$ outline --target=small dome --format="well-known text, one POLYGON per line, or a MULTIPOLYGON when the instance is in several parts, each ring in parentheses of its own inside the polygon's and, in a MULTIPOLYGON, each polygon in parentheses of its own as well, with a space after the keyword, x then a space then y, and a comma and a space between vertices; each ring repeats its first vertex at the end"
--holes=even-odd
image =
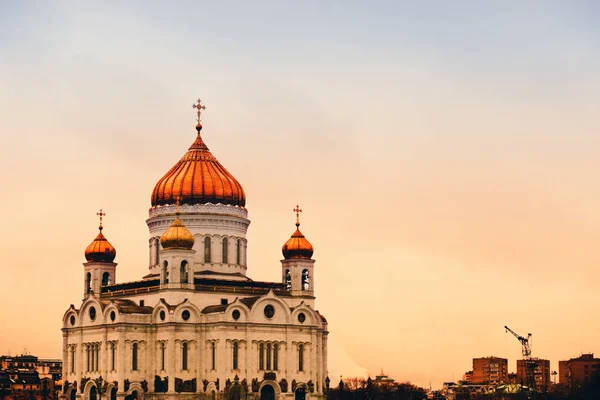
POLYGON ((99 227, 99 233, 92 243, 86 248, 85 253, 85 257, 88 262, 95 262, 112 263, 116 256, 116 250, 107 240, 102 233, 103 226, 101 224, 99 227))
POLYGON ((197 130, 197 138, 182 159, 157 182, 152 193, 151 202, 152 207, 161 205, 174 204, 176 198, 180 198, 181 204, 187 204, 192 205, 209 203, 230 205, 244 207, 246 202, 245 193, 241 185, 212 154, 203 141, 200 133, 202 126, 198 123, 197 130))
POLYGON ((171 225, 163 234, 159 239, 164 250, 171 249, 192 249, 195 241, 194 237, 179 218, 179 213, 176 213, 176 217, 171 225))
POLYGON ((313 247, 310 243, 305 237, 299 230, 299 224, 297 221, 296 226, 297 228, 288 241, 283 245, 282 250, 283 255, 285 259, 311 259, 314 251, 313 247))

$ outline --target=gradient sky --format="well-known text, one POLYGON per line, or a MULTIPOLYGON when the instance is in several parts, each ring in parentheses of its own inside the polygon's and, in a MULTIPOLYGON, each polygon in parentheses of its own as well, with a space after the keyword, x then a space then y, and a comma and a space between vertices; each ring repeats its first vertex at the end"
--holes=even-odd
POLYGON ((425 386, 459 378, 471 367, 471 357, 495 355, 509 358, 509 370, 514 372, 521 345, 502 326, 533 333, 533 355, 550 359, 552 369, 558 369, 558 360, 600 350, 600 251, 597 243, 600 236, 600 4, 592 1, 352 2, 144 2, 7 2, 0 2, 0 117, 2 185, 0 243, 1 274, 0 353, 28 351, 43 357, 61 357, 61 317, 71 303, 78 305, 82 297, 84 249, 97 233, 97 209, 106 210, 105 235, 117 249, 118 281, 137 280, 147 273, 148 231, 145 224, 153 186, 185 152, 195 136, 192 103, 199 95, 206 104, 203 135, 211 151, 245 187, 251 221, 249 232, 249 276, 257 280, 280 280, 281 246, 294 230, 293 205, 303 207, 302 230, 315 247, 317 306, 330 322, 330 376, 377 374, 382 366, 391 377, 425 386))

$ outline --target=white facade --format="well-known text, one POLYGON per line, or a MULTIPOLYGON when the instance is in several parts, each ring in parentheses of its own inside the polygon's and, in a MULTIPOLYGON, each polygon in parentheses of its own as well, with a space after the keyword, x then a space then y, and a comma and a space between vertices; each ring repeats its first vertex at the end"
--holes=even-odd
POLYGON ((245 398, 284 399, 323 398, 327 373, 327 321, 315 310, 314 281, 314 259, 282 259, 281 282, 255 282, 247 277, 247 248, 246 233, 250 223, 245 207, 207 203, 182 205, 180 219, 195 238, 193 249, 163 249, 159 239, 175 219, 175 205, 153 206, 147 223, 150 231, 149 250, 149 273, 138 281, 116 284, 117 264, 110 262, 84 262, 84 300, 78 308, 72 305, 63 316, 63 364, 64 398, 91 400, 123 398, 234 399, 245 398))

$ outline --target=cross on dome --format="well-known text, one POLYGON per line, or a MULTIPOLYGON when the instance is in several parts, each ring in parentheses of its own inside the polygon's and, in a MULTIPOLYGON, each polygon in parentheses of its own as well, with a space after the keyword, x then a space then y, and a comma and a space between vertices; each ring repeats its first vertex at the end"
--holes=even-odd
POLYGON ((295 205, 297 206, 292 210, 296 213, 296 225, 298 228, 300 224, 299 221, 299 216, 302 211, 303 210, 299 208, 299 205, 295 205))
POLYGON ((201 104, 201 100, 202 99, 198 98, 196 103, 195 103, 191 106, 196 109, 197 109, 197 123, 196 127, 200 129, 202 128, 201 121, 201 112, 206 109, 206 106, 201 104))
POLYGON ((99 228, 101 231, 103 226, 102 224, 103 216, 106 216, 106 212, 105 214, 101 208, 98 213, 95 214, 98 216, 99 216, 100 224, 99 223, 99 228))

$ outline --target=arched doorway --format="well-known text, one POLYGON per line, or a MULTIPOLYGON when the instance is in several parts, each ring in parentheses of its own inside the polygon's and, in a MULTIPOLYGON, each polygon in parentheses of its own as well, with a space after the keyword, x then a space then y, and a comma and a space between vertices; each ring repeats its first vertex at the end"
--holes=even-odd
POLYGON ((298 387, 295 393, 295 400, 305 400, 306 396, 306 391, 304 387, 298 387))
POLYGON ((97 390, 96 386, 92 386, 90 389, 89 396, 89 400, 97 400, 97 390))
POLYGON ((113 387, 110 392, 110 400, 116 400, 117 398, 117 391, 116 387, 113 387))
POLYGON ((71 389, 70 394, 70 400, 76 400, 76 388, 72 388, 74 389, 71 389))
POLYGON ((242 397, 242 392, 241 385, 237 384, 234 384, 229 391, 228 400, 240 400, 242 397))
POLYGON ((270 385, 264 385, 260 393, 260 399, 263 400, 275 400, 275 393, 274 388, 270 385))
POLYGON ((131 395, 133 400, 139 400, 138 393, 135 389, 134 391, 132 391, 131 395))

